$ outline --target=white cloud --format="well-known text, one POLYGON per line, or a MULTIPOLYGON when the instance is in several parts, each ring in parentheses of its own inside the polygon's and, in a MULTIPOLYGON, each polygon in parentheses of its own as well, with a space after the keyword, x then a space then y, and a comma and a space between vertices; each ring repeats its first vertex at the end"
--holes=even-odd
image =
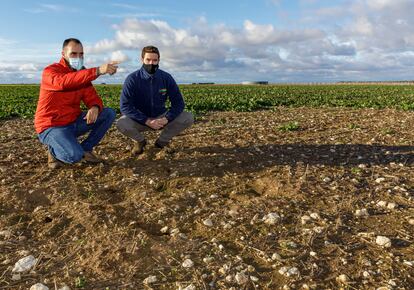
MULTIPOLYGON (((161 53, 161 68, 171 72, 179 82, 205 81, 234 82, 250 79, 277 81, 334 81, 338 80, 409 79, 414 75, 414 35, 412 31, 414 20, 411 15, 414 10, 414 0, 348 0, 320 9, 317 0, 300 0, 300 19, 295 19, 296 23, 288 28, 269 23, 260 23, 247 19, 238 27, 233 27, 223 24, 210 24, 206 17, 200 17, 180 28, 165 20, 155 19, 147 19, 145 13, 125 20, 113 26, 114 36, 103 39, 85 48, 87 65, 94 66, 110 60, 124 60, 116 77, 104 79, 106 81, 116 80, 122 82, 125 75, 139 67, 139 55, 142 48, 147 45, 159 46, 161 53)), ((30 65, 30 57, 22 57, 17 65, 2 61, 0 73, 22 73, 39 75, 41 68, 47 64, 45 57, 30 65)), ((0 38, 0 58, 7 59, 16 44, 0 38)), ((114 3, 114 7, 122 8, 141 13, 137 7, 129 7, 130 4, 114 3)), ((275 10, 279 10, 281 1, 267 0, 275 10)), ((43 9, 59 10, 59 7, 37 6, 43 9)), ((27 55, 37 55, 28 50, 27 55)), ((18 54, 26 55, 21 49, 18 54)))
POLYGON ((75 8, 71 6, 59 5, 57 4, 41 3, 37 5, 37 7, 28 8, 24 9, 24 11, 35 14, 50 12, 66 12, 64 13, 71 12, 77 12, 80 10, 77 8, 75 8))
POLYGON ((39 70, 39 69, 35 64, 31 63, 28 63, 20 65, 18 69, 20 70, 18 71, 29 72, 35 72, 39 70))
POLYGON ((114 61, 125 62, 129 60, 129 58, 126 54, 119 50, 117 51, 112 52, 110 59, 110 61, 114 61))

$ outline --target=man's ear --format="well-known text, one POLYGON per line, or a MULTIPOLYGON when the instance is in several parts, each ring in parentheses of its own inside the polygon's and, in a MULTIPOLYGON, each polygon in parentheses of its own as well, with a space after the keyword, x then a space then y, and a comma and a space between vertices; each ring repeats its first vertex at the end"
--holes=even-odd
POLYGON ((61 54, 64 59, 65 57, 65 53, 63 49, 61 53, 61 54))

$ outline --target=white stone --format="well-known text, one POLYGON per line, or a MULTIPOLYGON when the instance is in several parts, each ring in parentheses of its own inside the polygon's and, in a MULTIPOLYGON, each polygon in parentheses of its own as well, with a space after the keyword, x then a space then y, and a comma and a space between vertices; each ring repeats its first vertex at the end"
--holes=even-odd
POLYGON ((15 273, 17 274, 13 274, 11 279, 14 281, 18 281, 21 280, 21 274, 19 273, 15 273))
POLYGON ((175 228, 171 230, 170 234, 172 235, 176 235, 180 233, 180 230, 177 228, 175 228))
POLYGON ((319 234, 323 233, 324 229, 324 227, 318 226, 316 227, 314 227, 313 230, 315 233, 319 234))
POLYGON ((325 177, 324 179, 323 177, 323 182, 327 183, 331 182, 331 179, 329 177, 325 177))
POLYGON ((379 179, 378 177, 375 181, 376 183, 380 183, 386 180, 384 179, 386 178, 381 177, 379 179))
POLYGON ((263 217, 264 223, 271 225, 274 225, 279 221, 280 217, 277 213, 271 213, 267 214, 264 218, 263 217))
POLYGON ((38 283, 36 284, 31 286, 30 289, 31 290, 48 290, 50 289, 46 286, 40 283, 38 283))
POLYGON ((393 210, 393 209, 397 208, 397 204, 395 203, 388 203, 387 208, 391 210, 393 210))
POLYGON ((244 285, 245 284, 249 281, 247 276, 242 272, 238 272, 235 276, 235 278, 236 282, 240 285, 244 285))
POLYGON ((194 266, 194 262, 190 259, 186 259, 182 264, 183 267, 186 268, 190 268, 194 266))
POLYGON ((164 234, 168 232, 169 229, 168 226, 166 226, 162 228, 161 227, 160 232, 164 234))
POLYGON ((403 264, 407 265, 408 266, 413 267, 414 265, 414 261, 408 261, 404 260, 403 264))
POLYGON ((342 284, 345 284, 349 282, 349 279, 347 275, 343 274, 339 275, 336 279, 336 281, 342 284))
POLYGON ((412 218, 411 219, 410 218, 408 222, 410 225, 414 225, 414 219, 412 218))
POLYGON ((299 276, 300 274, 299 270, 295 267, 288 267, 284 266, 279 269, 279 272, 280 274, 288 277, 293 276, 299 276))
POLYGON ((70 290, 70 287, 66 285, 64 285, 64 286, 58 289, 59 290, 70 290))
POLYGON ((320 217, 318 213, 311 213, 310 216, 311 218, 316 220, 320 219, 320 217))
POLYGON ((311 217, 307 215, 305 215, 301 217, 301 221, 302 225, 304 225, 311 221, 311 217))
POLYGON ((250 276, 250 280, 254 282, 258 282, 259 280, 260 279, 255 276, 250 276))
POLYGON ((300 274, 299 270, 297 270, 299 269, 295 267, 291 267, 288 271, 287 274, 288 278, 290 276, 299 276, 300 274))
POLYGON ((233 282, 233 275, 227 275, 225 278, 226 282, 231 283, 233 282))
POLYGON ((362 275, 363 275, 364 278, 369 278, 371 276, 369 272, 368 271, 364 271, 362 275))
POLYGON ((277 261, 275 260, 280 261, 281 260, 281 256, 277 253, 273 253, 271 258, 273 261, 277 261))
POLYGON ((35 256, 29 255, 17 261, 12 271, 13 272, 24 272, 30 270, 36 263, 37 261, 38 260, 33 257, 35 256))
POLYGON ((213 262, 214 261, 214 257, 205 257, 204 259, 203 257, 203 262, 207 264, 213 262))
POLYGON ((2 236, 7 239, 8 238, 10 238, 12 234, 10 231, 6 230, 2 230, 1 232, 0 230, 0 236, 2 236))
POLYGON ((205 219, 203 222, 204 225, 210 227, 214 226, 213 225, 213 223, 211 219, 205 219))
POLYGON ((182 289, 184 290, 196 290, 196 287, 192 284, 191 284, 186 287, 182 289))
POLYGON ((381 246, 386 248, 391 247, 391 241, 388 237, 382 236, 377 236, 376 239, 376 243, 381 246))
POLYGON ((368 209, 362 208, 364 209, 357 209, 355 212, 355 216, 360 217, 364 217, 369 216, 369 214, 367 210, 368 209))
POLYGON ((386 207, 387 206, 387 202, 385 201, 379 201, 376 205, 379 207, 386 207))
POLYGON ((153 275, 152 276, 148 276, 148 277, 144 279, 143 283, 145 284, 149 284, 157 282, 157 277, 153 275))
POLYGON ((317 253, 313 251, 309 252, 309 255, 313 257, 316 257, 317 255, 317 253))

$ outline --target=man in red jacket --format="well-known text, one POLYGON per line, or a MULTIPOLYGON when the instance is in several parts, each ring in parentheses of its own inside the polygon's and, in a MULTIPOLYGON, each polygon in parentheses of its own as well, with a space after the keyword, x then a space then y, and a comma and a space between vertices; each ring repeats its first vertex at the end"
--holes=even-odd
POLYGON ((62 51, 62 57, 59 63, 55 63, 45 68, 43 72, 38 103, 35 118, 35 128, 40 141, 48 147, 48 166, 53 169, 59 167, 65 163, 70 164, 77 162, 83 159, 88 162, 98 163, 103 160, 91 152, 94 148, 98 144, 112 124, 116 115, 115 111, 110 108, 103 108, 103 104, 91 82, 101 75, 108 74, 112 75, 117 71, 116 62, 100 65, 102 66, 86 69, 83 65, 84 52, 82 44, 78 39, 70 38, 64 41, 62 51), (76 138, 87 133, 90 132, 86 139, 80 144, 76 138), (81 101, 88 107, 88 112, 82 112, 80 106, 81 101))

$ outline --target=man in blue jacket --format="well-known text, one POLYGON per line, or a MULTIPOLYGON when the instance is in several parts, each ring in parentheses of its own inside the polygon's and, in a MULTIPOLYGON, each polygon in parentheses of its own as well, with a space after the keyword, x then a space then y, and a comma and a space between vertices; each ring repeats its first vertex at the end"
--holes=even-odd
POLYGON ((147 142, 141 132, 151 130, 162 130, 161 134, 155 142, 155 147, 162 148, 168 145, 172 139, 174 137, 193 124, 194 118, 192 114, 184 111, 184 101, 179 89, 175 81, 170 74, 158 68, 160 57, 159 50, 153 46, 147 46, 143 48, 141 55, 142 67, 128 76, 124 83, 120 103, 120 108, 122 116, 117 122, 117 127, 120 132, 128 137, 132 138, 135 142, 132 152, 133 155, 138 155, 142 153, 147 142), (167 98, 170 100, 171 106, 168 110, 165 106, 167 98))

